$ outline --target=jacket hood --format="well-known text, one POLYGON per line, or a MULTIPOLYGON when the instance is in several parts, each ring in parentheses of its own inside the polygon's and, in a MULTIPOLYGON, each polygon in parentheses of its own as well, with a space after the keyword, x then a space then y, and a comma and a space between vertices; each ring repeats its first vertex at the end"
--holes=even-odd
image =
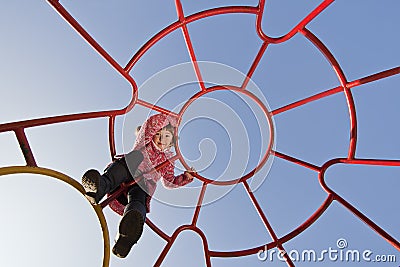
POLYGON ((177 127, 177 121, 176 117, 159 113, 161 114, 157 114, 153 115, 146 120, 141 127, 138 133, 137 134, 136 140, 133 149, 135 150, 139 150, 141 149, 151 142, 154 135, 160 130, 170 124, 174 127, 177 127))

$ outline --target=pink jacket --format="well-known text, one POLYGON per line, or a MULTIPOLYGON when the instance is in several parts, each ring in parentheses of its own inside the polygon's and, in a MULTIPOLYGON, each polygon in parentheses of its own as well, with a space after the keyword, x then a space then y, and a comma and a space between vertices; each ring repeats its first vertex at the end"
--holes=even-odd
MULTIPOLYGON (((153 136, 161 129, 169 124, 170 124, 176 128, 177 124, 175 117, 168 116, 164 114, 157 114, 148 118, 144 123, 138 133, 133 149, 136 150, 141 150, 144 158, 138 169, 143 175, 144 182, 147 188, 146 192, 147 192, 146 206, 147 212, 150 212, 150 201, 156 189, 158 180, 162 179, 163 185, 168 188, 174 188, 186 185, 191 182, 183 173, 177 176, 174 175, 174 162, 168 160, 174 156, 174 153, 168 149, 162 152, 152 141, 153 136), (157 166, 167 161, 168 163, 158 170, 153 169, 157 166)), ((115 200, 110 203, 110 208, 122 216, 125 206, 117 200, 115 200)))

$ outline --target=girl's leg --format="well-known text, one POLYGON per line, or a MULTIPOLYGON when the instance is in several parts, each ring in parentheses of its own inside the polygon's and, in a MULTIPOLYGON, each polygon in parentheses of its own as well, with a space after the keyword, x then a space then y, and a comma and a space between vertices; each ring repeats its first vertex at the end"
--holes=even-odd
POLYGON ((124 214, 119 225, 119 232, 117 237, 116 242, 112 250, 115 255, 121 258, 125 258, 127 256, 133 245, 137 243, 142 234, 145 220, 146 216, 146 203, 147 193, 139 186, 136 184, 128 191, 128 203, 124 210, 124 214))
POLYGON ((108 193, 113 190, 117 187, 122 183, 127 181, 132 178, 131 171, 136 171, 136 170, 143 159, 143 156, 141 152, 136 149, 128 154, 123 158, 119 159, 115 161, 106 169, 104 174, 102 175, 96 170, 90 169, 83 175, 82 180, 82 184, 86 191, 86 195, 92 204, 96 204, 108 193), (129 160, 129 169, 127 164, 126 160, 129 160))

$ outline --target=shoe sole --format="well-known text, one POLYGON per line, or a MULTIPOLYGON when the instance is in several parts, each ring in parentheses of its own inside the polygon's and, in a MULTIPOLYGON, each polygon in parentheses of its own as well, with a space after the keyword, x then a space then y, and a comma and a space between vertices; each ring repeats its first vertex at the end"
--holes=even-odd
POLYGON ((93 204, 97 204, 98 202, 96 198, 96 196, 98 189, 99 185, 99 181, 100 173, 96 170, 89 170, 83 175, 82 180, 82 184, 86 192, 86 198, 93 204))
POLYGON ((119 226, 119 232, 118 237, 112 251, 115 255, 121 258, 125 258, 130 251, 133 245, 137 243, 143 232, 144 220, 142 215, 139 211, 135 210, 131 210, 123 216, 119 226))

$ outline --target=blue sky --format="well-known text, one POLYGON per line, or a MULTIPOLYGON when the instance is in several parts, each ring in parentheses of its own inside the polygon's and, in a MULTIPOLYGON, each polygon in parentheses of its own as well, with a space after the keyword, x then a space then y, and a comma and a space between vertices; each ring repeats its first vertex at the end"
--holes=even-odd
MULTIPOLYGON (((1 123, 68 114, 124 108, 131 99, 131 86, 65 22, 46 1, 23 0, 2 3, 0 19, 1 46, 0 53, 1 123)), ((103 252, 100 226, 92 209, 84 197, 71 186, 42 175, 7 175, 0 178, 1 224, 0 266, 101 266, 103 252)), ((264 133, 267 126, 258 107, 243 95, 217 92, 195 102, 184 116, 185 127, 180 130, 179 145, 186 159, 206 177, 229 180, 254 167, 265 150, 264 133)), ((339 63, 349 82, 400 65, 398 26, 400 2, 393 0, 346 1, 340 0, 333 3, 307 26, 329 49, 339 63)), ((177 20, 174 1, 93 1, 78 2, 66 0, 60 2, 120 65, 124 66, 142 45, 159 31, 177 20)), ((252 78, 251 89, 271 111, 341 84, 328 62, 304 36, 298 34, 286 42, 269 46, 252 78)), ((340 93, 274 116, 275 150, 319 166, 333 158, 346 157, 349 144, 349 117, 344 94, 340 93)), ((79 181, 83 172, 89 168, 103 169, 111 160, 108 145, 108 119, 94 119, 29 128, 26 132, 38 165, 59 171, 79 181)), ((247 73, 262 43, 255 30, 255 16, 248 14, 214 16, 191 23, 188 28, 197 59, 222 68, 223 75, 214 76, 211 65, 202 65, 203 78, 211 84, 227 83, 226 78, 231 78, 233 85, 242 79, 240 73, 247 73)), ((258 186, 254 193, 278 237, 286 235, 305 221, 322 203, 327 195, 318 182, 317 172, 274 157, 254 180, 258 186)), ((265 244, 272 240, 243 187, 239 185, 226 188, 210 185, 205 196, 210 203, 201 208, 198 226, 206 235, 210 250, 223 251, 241 250, 265 244)), ((342 164, 329 168, 326 174, 327 183, 336 192, 395 238, 400 239, 399 210, 397 197, 400 187, 398 167, 388 167, 342 164)), ((358 120, 357 158, 390 159, 398 160, 400 148, 398 120, 400 79, 397 75, 352 89, 358 120)), ((139 87, 139 98, 172 109, 179 107, 200 88, 193 81, 193 72, 183 75, 179 67, 165 80, 157 80, 173 66, 186 66, 190 59, 181 31, 177 30, 168 35, 144 54, 130 73, 139 87), (162 85, 171 81, 184 85, 174 88, 162 85)), ((374 255, 396 255, 397 263, 367 263, 376 266, 399 266, 400 253, 339 203, 335 201, 314 224, 301 234, 283 245, 289 251, 337 249, 336 242, 342 238, 347 239, 348 249, 373 251, 374 255)), ((190 223, 201 183, 195 180, 188 191, 164 191, 160 188, 148 217, 169 236, 181 225, 190 223)), ((271 36, 282 36, 318 5, 321 1, 267 0, 262 21, 263 32, 271 36)), ((205 266, 201 240, 195 232, 185 231, 178 238, 162 266, 205 266)), ((164 241, 147 227, 140 241, 124 261, 111 255, 110 266, 152 266, 165 245, 164 241)), ((144 121, 149 112, 147 108, 136 106, 131 112, 116 121, 117 154, 128 151, 134 140, 133 129, 144 121)), ((0 166, 26 165, 13 132, 0 133, 0 166)), ((287 266, 282 261, 259 261, 256 254, 240 258, 212 258, 212 266, 287 266)), ((233 5, 257 5, 257 1, 186 1, 181 2, 186 16, 213 7, 233 5)), ((115 236, 119 217, 109 209, 104 208, 111 239, 115 236)), ((365 262, 336 262, 325 260, 324 266, 365 266, 365 262)), ((298 261, 296 267, 322 264, 298 261)))

